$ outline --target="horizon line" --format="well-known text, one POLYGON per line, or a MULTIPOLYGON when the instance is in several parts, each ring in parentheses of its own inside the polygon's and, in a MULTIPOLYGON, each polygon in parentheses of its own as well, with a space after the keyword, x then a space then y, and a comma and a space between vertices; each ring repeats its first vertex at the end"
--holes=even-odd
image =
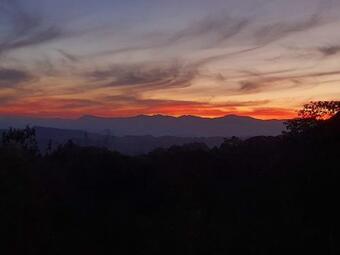
POLYGON ((249 115, 237 114, 230 113, 232 114, 228 114, 221 116, 213 116, 211 117, 207 116, 191 115, 193 114, 183 115, 158 114, 139 114, 128 116, 103 116, 91 114, 84 114, 77 117, 71 117, 63 116, 65 117, 57 116, 45 116, 29 114, 25 115, 26 114, 20 115, 4 115, 0 114, 0 118, 29 118, 52 119, 56 119, 75 120, 79 120, 83 118, 89 117, 101 119, 125 119, 141 117, 166 117, 178 119, 183 118, 194 118, 214 120, 215 119, 220 119, 230 117, 240 117, 266 121, 283 121, 288 120, 294 118, 262 118, 249 115))

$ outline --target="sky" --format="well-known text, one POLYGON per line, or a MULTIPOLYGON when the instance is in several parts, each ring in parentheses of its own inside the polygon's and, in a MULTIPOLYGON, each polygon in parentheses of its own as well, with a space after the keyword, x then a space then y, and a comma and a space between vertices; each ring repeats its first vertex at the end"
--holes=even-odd
POLYGON ((207 117, 219 117, 231 114, 245 115, 263 119, 284 119, 296 116, 296 110, 309 101, 340 99, 340 16, 340 1, 335 0, 95 0, 0 0, 0 116, 26 116, 76 118, 86 115, 113 117, 160 114, 173 116, 192 115, 207 117))

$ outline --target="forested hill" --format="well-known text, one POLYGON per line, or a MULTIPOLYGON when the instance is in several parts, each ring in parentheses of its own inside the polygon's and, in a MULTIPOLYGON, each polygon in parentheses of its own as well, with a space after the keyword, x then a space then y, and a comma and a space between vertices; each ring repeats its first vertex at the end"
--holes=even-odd
MULTIPOLYGON (((50 145, 52 150, 54 150, 59 146, 64 144, 70 140, 77 145, 82 146, 90 146, 104 148, 122 153, 126 155, 140 155, 148 153, 156 149, 161 148, 166 149, 176 145, 180 146, 185 144, 198 143, 204 144, 208 148, 218 147, 224 142, 224 137, 184 137, 166 136, 156 137, 148 135, 149 136, 124 136, 120 137, 109 135, 97 134, 79 130, 70 130, 41 127, 34 127, 36 134, 36 140, 40 153, 44 154, 50 145)), ((0 130, 0 137, 2 132, 6 132, 8 129, 6 130, 0 130)))
POLYGON ((340 250, 338 230, 340 213, 337 202, 339 197, 340 120, 339 114, 329 120, 321 120, 303 128, 294 124, 288 133, 275 137, 256 137, 243 141, 236 138, 227 139, 219 148, 209 149, 199 144, 194 144, 155 151, 145 156, 129 157, 104 149, 92 147, 81 147, 69 142, 55 151, 43 156, 36 154, 32 130, 8 133, 0 149, 0 167, 1 206, 0 215, 2 238, 2 249, 9 248, 8 254, 165 254, 308 254, 339 254, 340 250))

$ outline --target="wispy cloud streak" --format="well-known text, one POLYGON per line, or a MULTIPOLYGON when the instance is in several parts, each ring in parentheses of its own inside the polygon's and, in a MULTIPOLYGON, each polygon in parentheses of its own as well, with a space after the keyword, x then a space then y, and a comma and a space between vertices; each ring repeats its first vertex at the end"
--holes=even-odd
POLYGON ((97 70, 88 74, 88 75, 92 81, 106 87, 137 87, 144 90, 162 88, 170 88, 190 86, 191 81, 194 79, 196 74, 194 70, 178 63, 171 64, 143 63, 144 64, 128 65, 115 65, 103 70, 97 70))
POLYGON ((25 71, 14 69, 8 69, 0 68, 0 88, 9 87, 15 87, 20 84, 30 81, 34 80, 34 76, 29 73, 25 71))
POLYGON ((20 5, 18 1, 14 0, 2 0, 0 3, 0 14, 3 21, 3 25, 9 26, 11 28, 6 30, 8 32, 0 37, 0 55, 13 50, 27 47, 40 45, 45 43, 50 42, 56 39, 65 37, 70 34, 68 34, 56 25, 52 25, 47 23, 40 15, 31 13, 24 10, 20 5))

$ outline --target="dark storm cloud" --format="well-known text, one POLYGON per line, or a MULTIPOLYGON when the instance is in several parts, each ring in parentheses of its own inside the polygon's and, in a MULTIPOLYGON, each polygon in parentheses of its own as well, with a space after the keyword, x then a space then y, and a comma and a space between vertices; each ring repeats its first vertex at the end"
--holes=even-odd
POLYGON ((0 37, 0 54, 13 50, 26 47, 40 45, 52 41, 56 39, 65 37, 66 33, 56 26, 47 24, 39 15, 27 12, 22 8, 18 2, 14 0, 8 1, 2 0, 0 3, 0 14, 2 22, 1 26, 8 32, 4 34, 0 37))
POLYGON ((14 87, 22 83, 33 80, 34 78, 30 73, 20 70, 12 69, 8 69, 0 68, 0 88, 3 87, 14 87))

